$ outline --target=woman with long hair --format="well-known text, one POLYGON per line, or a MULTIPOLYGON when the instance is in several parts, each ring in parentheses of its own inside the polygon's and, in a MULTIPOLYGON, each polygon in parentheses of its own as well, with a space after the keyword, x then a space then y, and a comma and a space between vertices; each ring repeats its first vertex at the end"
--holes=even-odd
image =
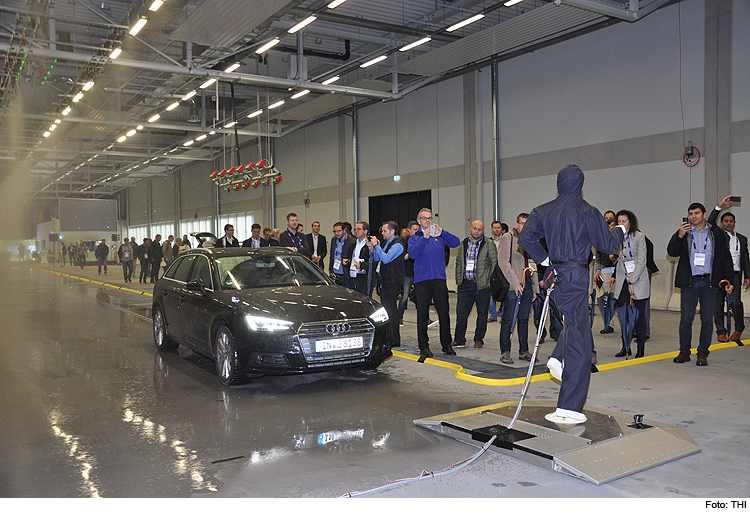
MULTIPOLYGON (((615 274, 610 280, 610 284, 617 300, 617 306, 621 307, 632 300, 638 314, 635 330, 637 341, 636 359, 643 357, 645 352, 646 330, 646 318, 645 313, 647 300, 650 295, 650 284, 648 276, 646 236, 638 229, 638 221, 634 213, 628 210, 619 210, 616 215, 617 224, 623 226, 627 232, 618 255, 615 274)), ((625 350, 625 335, 623 329, 623 348, 615 356, 620 358, 632 354, 625 350)))

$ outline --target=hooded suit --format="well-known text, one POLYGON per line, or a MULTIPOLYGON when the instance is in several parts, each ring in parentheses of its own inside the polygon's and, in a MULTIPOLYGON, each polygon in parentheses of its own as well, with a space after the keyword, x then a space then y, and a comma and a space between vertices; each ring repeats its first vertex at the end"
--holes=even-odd
POLYGON ((558 198, 536 207, 529 216, 517 242, 535 262, 544 262, 549 256, 550 266, 558 274, 559 280, 551 295, 564 318, 564 330, 551 356, 564 363, 561 386, 557 408, 581 413, 587 397, 591 371, 592 338, 588 309, 589 277, 588 262, 592 245, 598 250, 607 254, 616 253, 623 240, 622 229, 616 228, 610 231, 601 213, 582 198, 584 174, 577 165, 569 165, 559 172, 557 179, 558 198), (541 237, 547 239, 548 251, 538 242, 541 237))

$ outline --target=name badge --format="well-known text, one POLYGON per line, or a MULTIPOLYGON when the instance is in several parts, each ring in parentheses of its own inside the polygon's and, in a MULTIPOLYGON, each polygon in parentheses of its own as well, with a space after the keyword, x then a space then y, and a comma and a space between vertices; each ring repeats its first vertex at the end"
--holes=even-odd
POLYGON ((694 263, 693 261, 694 266, 700 267, 705 266, 706 257, 706 253, 700 252, 696 252, 694 255, 694 263))
POLYGON ((625 268, 627 273, 632 273, 635 269, 635 261, 633 260, 628 260, 630 261, 625 261, 625 268))
POLYGON ((340 270, 341 268, 341 261, 340 259, 336 259, 334 260, 334 264, 333 266, 334 270, 340 270))
POLYGON ((475 267, 475 260, 471 259, 468 259, 466 263, 466 271, 474 271, 475 267))
POLYGON ((732 255, 733 264, 735 269, 735 270, 739 270, 740 264, 740 256, 738 255, 732 255))

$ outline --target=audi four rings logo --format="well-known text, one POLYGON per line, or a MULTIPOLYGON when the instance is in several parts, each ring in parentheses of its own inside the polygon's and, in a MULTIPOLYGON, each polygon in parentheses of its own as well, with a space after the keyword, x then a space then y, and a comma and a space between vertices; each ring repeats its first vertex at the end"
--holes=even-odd
POLYGON ((326 331, 328 334, 337 335, 335 334, 345 333, 349 331, 350 327, 349 323, 332 323, 326 325, 326 331))

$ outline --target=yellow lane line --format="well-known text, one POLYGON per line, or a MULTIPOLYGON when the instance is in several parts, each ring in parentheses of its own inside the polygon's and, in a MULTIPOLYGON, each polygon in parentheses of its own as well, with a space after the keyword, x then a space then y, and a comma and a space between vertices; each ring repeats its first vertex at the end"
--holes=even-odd
POLYGON ((98 281, 80 277, 51 270, 47 269, 39 268, 39 270, 50 273, 56 275, 70 278, 115 289, 129 292, 141 295, 153 297, 152 293, 115 285, 110 284, 98 281))

